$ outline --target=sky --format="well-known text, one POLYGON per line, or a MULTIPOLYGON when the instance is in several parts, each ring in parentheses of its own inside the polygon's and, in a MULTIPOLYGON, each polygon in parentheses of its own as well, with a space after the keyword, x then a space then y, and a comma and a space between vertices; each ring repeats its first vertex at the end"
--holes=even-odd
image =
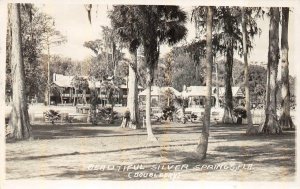
MULTIPOLYGON (((51 53, 58 54, 71 58, 74 60, 82 60, 94 54, 92 51, 84 47, 83 44, 85 41, 94 40, 101 37, 101 26, 110 26, 110 21, 107 16, 108 10, 112 9, 111 5, 93 5, 92 12, 92 24, 89 23, 88 17, 84 5, 80 4, 49 4, 45 5, 37 5, 41 10, 51 16, 55 19, 55 26, 57 30, 61 31, 62 34, 66 36, 68 41, 65 44, 51 48, 51 53)), ((267 62, 268 46, 269 19, 266 15, 263 20, 259 20, 258 25, 262 30, 261 35, 254 38, 254 43, 255 45, 249 56, 249 62, 252 63, 259 62, 257 63, 267 62)), ((186 26, 188 29, 188 34, 185 41, 189 42, 195 38, 195 33, 194 24, 190 22, 190 15, 193 7, 182 7, 182 9, 188 13, 188 20, 186 26)), ((290 14, 289 33, 289 40, 290 50, 289 57, 293 57, 294 50, 293 46, 294 26, 294 15, 292 11, 290 14)), ((161 57, 172 49, 164 44, 161 48, 161 57)), ((293 68, 293 58, 290 58, 290 66, 293 68)), ((240 57, 236 56, 235 58, 242 60, 240 57)), ((293 69, 290 69, 293 76, 293 69)))

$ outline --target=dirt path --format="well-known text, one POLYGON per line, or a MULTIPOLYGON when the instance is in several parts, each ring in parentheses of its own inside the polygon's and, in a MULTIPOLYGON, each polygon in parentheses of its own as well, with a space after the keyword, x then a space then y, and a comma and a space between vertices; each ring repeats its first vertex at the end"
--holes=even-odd
POLYGON ((159 143, 150 143, 146 141, 146 130, 130 130, 117 127, 77 125, 69 126, 65 125, 55 126, 33 126, 35 140, 15 143, 7 143, 6 149, 7 153, 6 160, 7 179, 38 179, 42 178, 51 179, 75 179, 79 178, 105 180, 137 180, 141 179, 154 180, 214 180, 261 181, 292 181, 295 177, 295 131, 289 131, 280 136, 245 136, 245 126, 214 125, 211 129, 211 135, 209 139, 208 155, 206 160, 201 162, 194 160, 194 152, 200 131, 200 126, 196 124, 163 124, 154 126, 154 133, 159 138, 159 143))

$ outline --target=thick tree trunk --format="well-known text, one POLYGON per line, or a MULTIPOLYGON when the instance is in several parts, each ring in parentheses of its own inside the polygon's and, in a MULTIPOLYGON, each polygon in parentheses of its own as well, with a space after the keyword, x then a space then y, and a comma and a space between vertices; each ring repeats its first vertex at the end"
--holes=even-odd
POLYGON ((281 49, 282 53, 281 64, 281 76, 282 86, 281 90, 282 96, 282 101, 281 103, 282 107, 282 111, 280 116, 279 123, 282 128, 293 128, 294 124, 291 118, 290 113, 290 99, 289 78, 289 65, 288 54, 289 50, 288 39, 288 32, 289 12, 289 8, 282 8, 282 23, 281 44, 281 49))
POLYGON ((210 124, 211 103, 211 99, 212 89, 211 91, 212 85, 212 65, 213 61, 212 48, 212 31, 213 7, 208 7, 207 18, 207 33, 206 37, 207 42, 206 47, 207 51, 206 58, 206 65, 207 73, 206 84, 207 90, 205 106, 205 111, 203 125, 202 132, 200 136, 199 142, 196 150, 197 154, 197 158, 201 160, 206 158, 207 151, 208 145, 209 130, 210 124))
POLYGON ((282 133, 282 129, 278 123, 277 116, 277 104, 276 100, 277 88, 277 84, 276 86, 278 68, 279 56, 279 22, 280 18, 279 17, 280 13, 279 12, 279 8, 270 8, 270 17, 269 38, 269 42, 268 63, 269 79, 267 89, 268 94, 269 92, 269 102, 266 102, 266 119, 262 129, 262 132, 270 134, 273 134, 278 133, 276 134, 282 133))
POLYGON ((146 72, 147 76, 146 96, 146 126, 148 138, 149 141, 157 141, 156 137, 154 135, 152 130, 151 119, 151 88, 153 81, 153 69, 152 71, 149 65, 147 65, 146 72))
POLYGON ((226 52, 225 74, 225 99, 224 108, 223 123, 234 123, 233 116, 233 106, 232 87, 232 76, 233 58, 233 43, 231 38, 231 42, 230 45, 228 45, 226 52))
POLYGON ((269 118, 268 113, 268 108, 266 107, 269 107, 270 101, 270 87, 269 89, 270 83, 270 67, 271 66, 267 65, 267 76, 266 89, 266 93, 264 106, 265 110, 265 117, 263 122, 262 120, 262 124, 259 127, 258 132, 263 132, 263 129, 264 127, 267 123, 269 118))
POLYGON ((17 140, 27 139, 30 138, 32 134, 29 119, 28 112, 28 108, 26 100, 25 91, 25 78, 24 65, 22 51, 21 45, 22 47, 21 31, 20 4, 11 4, 11 13, 10 15, 12 31, 12 38, 11 59, 12 83, 13 97, 12 110, 9 124, 13 131, 13 136, 11 136, 17 140))
POLYGON ((127 108, 130 113, 129 120, 123 120, 122 127, 126 127, 128 126, 130 128, 135 129, 139 128, 138 107, 138 96, 137 77, 137 56, 136 52, 131 54, 133 64, 131 65, 129 65, 129 73, 128 80, 129 78, 128 85, 127 108))
POLYGON ((248 57, 248 52, 247 45, 248 47, 247 40, 247 35, 246 25, 247 21, 245 15, 244 8, 242 8, 242 23, 243 41, 243 47, 244 65, 244 81, 246 101, 245 108, 246 106, 247 116, 247 129, 246 133, 249 134, 256 134, 257 132, 256 128, 254 127, 253 127, 251 111, 250 100, 249 80, 249 76, 248 57))

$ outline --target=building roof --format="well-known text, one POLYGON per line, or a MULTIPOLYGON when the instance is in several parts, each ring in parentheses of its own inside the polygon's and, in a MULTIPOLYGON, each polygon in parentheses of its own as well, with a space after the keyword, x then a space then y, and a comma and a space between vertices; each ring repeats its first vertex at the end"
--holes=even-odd
MULTIPOLYGON (((187 87, 186 90, 182 91, 182 96, 186 98, 190 96, 205 96, 207 92, 207 90, 206 86, 189 86, 191 87, 187 87)), ((242 92, 240 87, 232 87, 233 98, 234 97, 244 97, 244 96, 243 92, 242 92)), ((225 92, 225 87, 219 87, 219 96, 224 96, 225 92)), ((216 87, 212 87, 212 96, 215 96, 216 94, 216 87)))
MULTIPOLYGON (((129 87, 125 84, 121 84, 120 86, 119 84, 119 88, 123 89, 127 89, 129 87)), ((139 89, 143 89, 143 87, 139 85, 138 88, 139 89)))
MULTIPOLYGON (((175 96, 181 96, 181 93, 172 87, 164 87, 152 86, 151 89, 151 94, 152 96, 156 96, 165 95, 165 92, 168 90, 172 91, 175 96)), ((139 96, 146 96, 146 90, 142 91, 140 94, 139 92, 139 96)))
MULTIPOLYGON (((60 87, 74 87, 71 85, 72 79, 75 77, 73 76, 67 76, 60 74, 58 74, 54 73, 53 76, 53 83, 60 87)), ((88 76, 80 76, 80 77, 87 79, 89 86, 89 88, 92 88, 93 85, 95 88, 100 88, 101 86, 101 82, 99 81, 94 82, 90 79, 89 78, 88 76)))
POLYGON ((71 82, 74 77, 75 76, 67 76, 59 74, 54 73, 53 76, 53 83, 59 86, 60 87, 72 87, 71 84, 71 82))
MULTIPOLYGON (((233 97, 244 97, 244 93, 242 91, 240 87, 232 87, 232 93, 233 97)), ((219 94, 220 96, 224 96, 225 94, 225 87, 219 87, 219 94)))

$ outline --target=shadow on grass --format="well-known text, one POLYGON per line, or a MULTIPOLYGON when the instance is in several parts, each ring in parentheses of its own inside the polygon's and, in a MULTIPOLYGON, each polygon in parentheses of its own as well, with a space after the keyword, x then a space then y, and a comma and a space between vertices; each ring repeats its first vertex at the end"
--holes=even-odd
MULTIPOLYGON (((197 154, 173 148, 178 145, 168 145, 166 149, 159 145, 134 147, 122 149, 86 152, 82 153, 78 152, 54 154, 43 156, 33 156, 19 157, 15 155, 13 158, 7 158, 6 161, 18 161, 35 160, 37 161, 49 158, 63 157, 74 156, 79 159, 84 157, 84 155, 103 154, 108 157, 110 153, 114 153, 118 154, 124 151, 132 151, 133 154, 141 154, 145 155, 152 164, 145 164, 146 168, 142 172, 151 173, 159 173, 164 171, 153 170, 152 165, 156 164, 186 164, 191 168, 201 164, 213 164, 224 163, 232 161, 248 164, 252 164, 256 167, 268 169, 274 169, 284 167, 287 171, 283 174, 291 174, 295 172, 295 131, 285 132, 281 135, 265 135, 249 136, 244 134, 246 127, 242 125, 233 126, 227 125, 216 125, 211 128, 211 135, 208 144, 217 143, 221 144, 209 149, 206 159, 201 161, 197 159, 197 154), (226 141, 233 142, 231 146, 220 143, 219 138, 226 141), (255 141, 256 146, 251 146, 247 144, 247 139, 250 143, 255 141), (242 144, 238 143, 233 141, 238 141, 245 142, 242 144), (148 151, 147 149, 153 149, 148 151)), ((129 131, 116 128, 96 126, 77 126, 73 127, 63 126, 33 126, 33 131, 35 136, 47 139, 85 137, 108 137, 145 135, 144 129, 143 132, 133 130, 129 131)), ((128 172, 104 171, 83 169, 81 170, 76 170, 72 167, 67 166, 62 168, 57 175, 41 175, 37 177, 64 178, 86 178, 108 180, 131 180, 128 176, 128 172)), ((156 135, 177 133, 179 134, 198 133, 202 128, 198 125, 173 125, 154 125, 154 131, 156 135)), ((196 141, 179 145, 182 146, 197 146, 196 141)), ((150 178, 136 177, 132 180, 146 179, 150 178)), ((195 172, 204 172, 199 170, 192 170, 195 172)), ((216 171, 214 170, 207 170, 210 172, 216 171)), ((151 178, 151 180, 156 179, 160 178, 151 178)))
MULTIPOLYGON (((280 139, 295 139, 295 132, 293 131, 288 131, 281 133, 283 134, 278 134, 270 135, 266 134, 248 135, 247 136, 245 132, 242 133, 238 132, 224 132, 224 130, 222 129, 210 129, 212 130, 213 138, 218 139, 224 139, 227 141, 243 141, 247 140, 256 141, 266 141, 280 139)), ((231 131, 235 131, 234 130, 231 130, 231 131)), ((236 131, 238 131, 239 130, 235 130, 236 131)))
POLYGON ((42 140, 47 139, 55 139, 76 138, 82 138, 103 137, 114 137, 123 136, 142 135, 146 135, 146 133, 138 133, 138 131, 134 130, 128 130, 117 127, 113 127, 109 126, 105 127, 99 125, 95 126, 88 125, 83 125, 70 126, 64 125, 42 125, 44 126, 36 125, 32 126, 32 128, 34 139, 42 140))
MULTIPOLYGON (((19 161, 30 160, 34 160, 50 158, 61 157, 67 156, 84 155, 101 154, 105 154, 121 152, 126 151, 135 151, 139 150, 148 149, 160 148, 162 146, 158 145, 154 145, 152 146, 136 147, 132 148, 128 148, 112 150, 101 151, 87 152, 80 153, 76 151, 71 153, 65 153, 48 155, 40 156, 30 156, 22 157, 6 158, 7 161, 19 161)), ((186 144, 181 145, 184 146, 196 145, 196 143, 190 143, 186 144)), ((176 145, 168 145, 171 147, 178 146, 176 145)))
MULTIPOLYGON (((161 173, 165 173, 168 171, 162 171, 155 168, 157 166, 161 166, 164 164, 155 164, 149 163, 151 164, 136 164, 124 165, 120 164, 116 165, 111 165, 103 164, 106 166, 110 166, 110 168, 106 167, 105 170, 89 168, 89 164, 85 167, 57 166, 56 165, 55 169, 63 170, 62 173, 54 174, 48 174, 33 176, 29 176, 26 178, 34 178, 61 179, 86 179, 109 180, 122 181, 139 180, 143 180, 148 179, 155 180, 162 179, 157 176, 161 173), (150 172, 153 176, 149 177, 150 172), (131 168, 127 169, 129 165, 131 168), (154 177, 155 173, 157 177, 154 177)), ((17 179, 21 179, 24 177, 16 178, 17 179)))

